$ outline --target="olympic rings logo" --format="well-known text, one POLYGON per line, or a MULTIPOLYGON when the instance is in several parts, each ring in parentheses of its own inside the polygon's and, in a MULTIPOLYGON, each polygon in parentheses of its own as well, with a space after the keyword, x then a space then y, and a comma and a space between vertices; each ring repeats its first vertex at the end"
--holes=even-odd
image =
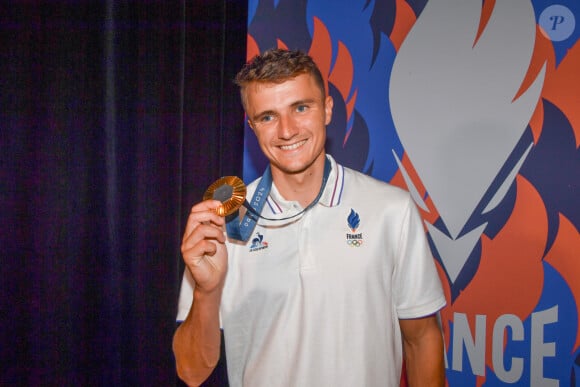
POLYGON ((363 240, 359 239, 349 239, 346 241, 349 246, 354 247, 358 247, 362 245, 363 244, 363 240))

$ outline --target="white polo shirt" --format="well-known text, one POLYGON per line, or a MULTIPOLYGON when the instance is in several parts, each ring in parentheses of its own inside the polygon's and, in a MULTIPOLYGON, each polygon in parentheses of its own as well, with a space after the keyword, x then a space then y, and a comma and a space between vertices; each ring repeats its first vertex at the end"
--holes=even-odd
MULTIPOLYGON (((248 243, 227 241, 229 263, 221 305, 221 320, 224 331, 229 382, 231 386, 269 387, 274 386, 397 386, 400 380, 402 363, 402 340, 398 320, 425 316, 437 312, 446 302, 427 242, 421 219, 408 193, 398 188, 338 164, 329 156, 332 169, 320 202, 300 216, 286 221, 260 220, 248 243)), ((262 215, 268 218, 285 218, 302 210, 298 203, 284 200, 273 185, 262 215)), ((186 269, 180 296, 178 320, 183 320, 188 314, 192 300, 191 277, 186 269)), ((248 198, 252 195, 257 181, 248 186, 248 198)))

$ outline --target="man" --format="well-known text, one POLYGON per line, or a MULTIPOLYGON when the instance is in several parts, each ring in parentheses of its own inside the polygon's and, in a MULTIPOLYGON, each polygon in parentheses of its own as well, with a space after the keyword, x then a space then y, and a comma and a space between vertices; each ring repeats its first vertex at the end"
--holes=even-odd
POLYGON ((251 203, 266 203, 262 209, 247 209, 258 215, 228 221, 228 236, 224 235, 225 219, 215 213, 221 201, 207 200, 193 206, 183 237, 182 252, 186 267, 180 300, 179 320, 186 318, 176 331, 173 344, 179 376, 190 385, 199 385, 210 375, 220 356, 220 326, 224 331, 229 383, 234 386, 395 386, 399 384, 404 356, 409 386, 442 386, 444 382, 442 334, 436 317, 445 300, 426 240, 421 220, 408 194, 402 190, 337 164, 325 151, 326 127, 331 121, 333 101, 326 93, 322 76, 310 57, 298 51, 270 50, 246 64, 236 77, 248 122, 270 164, 263 177, 247 187, 251 203), (250 229, 251 241, 234 240, 229 225, 250 229))

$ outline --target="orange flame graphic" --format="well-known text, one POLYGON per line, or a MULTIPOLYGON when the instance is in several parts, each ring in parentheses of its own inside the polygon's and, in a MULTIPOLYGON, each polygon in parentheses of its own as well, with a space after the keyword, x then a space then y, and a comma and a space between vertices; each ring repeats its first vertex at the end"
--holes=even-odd
POLYGON ((577 92, 580 88, 580 73, 578 70, 580 67, 580 39, 569 51, 552 75, 546 78, 542 95, 546 99, 550 101, 560 109, 568 119, 573 129, 575 136, 577 149, 580 145, 580 111, 577 106, 580 106, 580 93, 577 92))
POLYGON ((402 0, 397 0, 396 3, 396 19, 395 17, 393 28, 390 35, 390 39, 396 51, 398 52, 401 45, 410 30, 416 21, 416 16, 412 9, 406 1, 402 0))
POLYGON ((495 0, 484 0, 482 7, 482 12, 480 21, 476 35, 474 41, 473 47, 475 47, 487 24, 493 12, 495 5, 495 0))
MULTIPOLYGON (((536 37, 534 51, 528 71, 522 83, 521 87, 515 95, 514 100, 520 97, 530 86, 536 78, 544 64, 546 65, 546 72, 544 88, 549 79, 553 76, 555 67, 555 53, 552 44, 541 31, 539 25, 536 30, 536 37)), ((540 99, 537 104, 536 109, 529 123, 533 134, 534 142, 537 144, 539 138, 542 130, 544 117, 542 100, 540 99)))

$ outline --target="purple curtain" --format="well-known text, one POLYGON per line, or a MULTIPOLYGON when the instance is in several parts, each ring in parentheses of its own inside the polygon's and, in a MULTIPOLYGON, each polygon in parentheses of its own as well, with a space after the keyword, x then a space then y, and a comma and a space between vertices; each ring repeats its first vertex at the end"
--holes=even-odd
MULTIPOLYGON (((247 1, 63 1, 4 1, 0 6, 0 200, 1 206, 0 385, 117 386, 165 386, 177 384, 171 347, 178 291, 183 267, 178 247, 190 206, 200 198, 207 185, 221 175, 242 173, 243 114, 232 78, 245 59, 247 1)), ((222 366, 207 385, 225 385, 222 366)))

